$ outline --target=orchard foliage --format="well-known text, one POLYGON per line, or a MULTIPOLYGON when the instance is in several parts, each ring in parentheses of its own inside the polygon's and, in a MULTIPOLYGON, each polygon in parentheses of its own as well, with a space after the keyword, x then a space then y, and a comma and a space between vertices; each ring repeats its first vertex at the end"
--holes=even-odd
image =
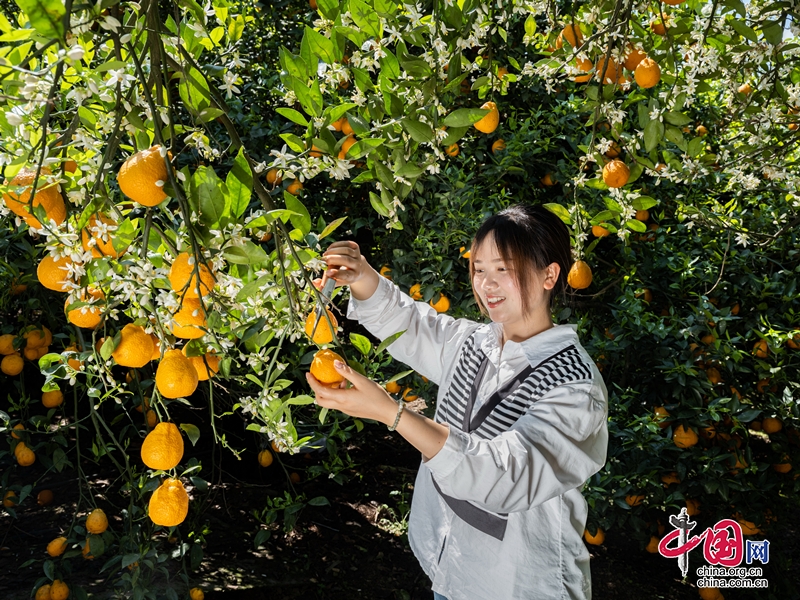
MULTIPOLYGON (((188 421, 179 426, 193 444, 203 434, 238 456, 225 431, 233 426, 254 431, 256 447, 296 452, 305 444, 326 445, 330 456, 311 475, 330 474, 342 482, 346 459, 336 445, 360 429, 363 423, 317 409, 300 377, 318 348, 304 331, 307 316, 322 299, 312 282, 324 265, 318 257, 333 237, 357 239, 370 260, 406 291, 418 283, 423 302, 448 298, 452 316, 479 319, 463 256, 481 219, 516 200, 544 203, 571 228, 574 258, 592 265, 593 284, 566 297, 557 320, 578 323, 584 343, 603 371, 611 396, 609 463, 584 489, 591 508, 589 529, 634 536, 645 545, 667 516, 694 499, 709 522, 736 514, 770 535, 798 488, 797 345, 797 135, 800 98, 796 10, 782 2, 582 3, 458 0, 400 3, 383 0, 316 0, 315 10, 304 2, 103 2, 92 6, 52 0, 21 0, 0 19, 0 59, 3 193, 26 197, 14 177, 33 168, 36 190, 59 189, 68 217, 59 224, 35 200, 28 208, 42 226, 30 227, 3 202, 1 327, 22 354, 40 325, 53 332, 53 342, 33 348, 2 412, 4 426, 24 425, 20 438, 8 437, 7 460, 23 441, 47 470, 76 469, 83 490, 80 517, 66 532, 72 550, 42 566, 48 579, 68 577, 71 559, 89 544, 110 570, 138 564, 118 577, 121 589, 148 590, 166 554, 145 509, 164 472, 145 469, 135 452, 150 427, 203 406, 211 430, 188 421), (123 530, 87 536, 82 520, 99 495, 83 475, 77 431, 91 437, 91 460, 112 462, 120 471, 123 530), (164 397, 155 375, 165 353, 174 348, 218 372, 182 398, 164 397), (124 370, 113 357, 130 322, 153 336, 159 356, 142 369, 124 370), (132 156, 156 146, 151 195, 141 200, 126 186, 122 166, 132 156), (42 290, 35 271, 46 255, 64 262, 65 291, 42 290), (97 328, 74 326, 60 308, 100 316, 97 328), (66 404, 42 411, 40 391, 64 390, 66 404), (699 443, 680 449, 672 438, 680 426, 699 435, 699 443), (186 252, 190 284, 176 286, 173 267, 186 252), (177 335, 188 320, 197 328, 197 340, 177 335), (484 126, 492 102, 498 108, 499 126, 484 126), (214 280, 209 294, 197 277, 206 267, 214 280)), ((352 324, 329 344, 366 375, 433 399, 435 386, 400 368, 352 324)), ((202 555, 202 513, 192 501, 179 556, 185 559, 184 583, 202 555)), ((206 491, 199 460, 191 459, 168 471, 197 495, 206 491)), ((1 481, 24 501, 32 488, 23 467, 1 481)))

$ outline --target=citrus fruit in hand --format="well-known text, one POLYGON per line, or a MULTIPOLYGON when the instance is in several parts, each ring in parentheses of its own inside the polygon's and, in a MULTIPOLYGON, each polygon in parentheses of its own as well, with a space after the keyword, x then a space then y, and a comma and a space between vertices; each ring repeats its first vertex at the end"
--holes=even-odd
POLYGON ((171 399, 190 396, 196 390, 198 383, 198 375, 193 365, 180 350, 174 349, 167 351, 157 367, 155 379, 157 389, 162 396, 171 399))
POLYGON ((310 369, 311 374, 321 383, 329 387, 338 387, 338 384, 344 380, 343 376, 338 373, 333 364, 335 360, 339 360, 346 364, 343 358, 336 353, 328 349, 321 349, 313 357, 310 369))
MULTIPOLYGON (((326 344, 333 341, 334 336, 324 316, 321 316, 313 336, 312 341, 317 344, 326 344)), ((312 332, 314 328, 314 323, 316 319, 316 311, 311 311, 306 319, 305 326, 305 334, 312 338, 312 332)), ((330 319, 335 331, 338 326, 338 323, 334 315, 330 310, 326 309, 327 314, 330 319)))
POLYGON ((153 493, 149 502, 148 509, 149 516, 155 524, 167 527, 176 526, 184 521, 188 513, 189 499, 181 480, 171 478, 166 480, 153 493))
POLYGON ((119 343, 111 355, 119 366, 135 368, 140 368, 149 363, 154 353, 153 341, 150 335, 145 332, 143 328, 135 324, 129 323, 124 326, 120 334, 120 339, 119 343))
POLYGON ((141 458, 145 465, 152 469, 161 470, 170 470, 179 464, 184 454, 184 443, 180 431, 174 423, 166 422, 160 422, 146 437, 141 448, 141 458))
POLYGON ((151 207, 157 206, 168 197, 163 190, 163 186, 168 180, 168 173, 164 158, 161 154, 161 145, 155 145, 150 148, 134 154, 125 161, 119 171, 117 178, 120 189, 128 197, 144 206, 151 207))

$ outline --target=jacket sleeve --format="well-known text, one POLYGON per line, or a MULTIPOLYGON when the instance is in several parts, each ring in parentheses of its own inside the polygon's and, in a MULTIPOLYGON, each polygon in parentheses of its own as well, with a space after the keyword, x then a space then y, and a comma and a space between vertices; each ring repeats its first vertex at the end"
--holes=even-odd
POLYGON ((484 440, 451 427, 446 443, 440 451, 425 464, 444 493, 457 499, 468 500, 489 511, 504 513, 527 510, 584 484, 589 477, 601 469, 605 462, 608 442, 607 421, 607 394, 603 386, 587 382, 558 386, 541 398, 507 431, 490 440, 484 440))
POLYGON ((351 296, 348 304, 347 318, 357 320, 371 333, 382 340, 400 331, 406 332, 387 348, 391 356, 407 365, 436 384, 440 383, 456 358, 462 343, 479 324, 465 319, 455 319, 449 315, 437 313, 429 304, 415 301, 385 277, 380 277, 378 288, 368 300, 359 301, 351 296))

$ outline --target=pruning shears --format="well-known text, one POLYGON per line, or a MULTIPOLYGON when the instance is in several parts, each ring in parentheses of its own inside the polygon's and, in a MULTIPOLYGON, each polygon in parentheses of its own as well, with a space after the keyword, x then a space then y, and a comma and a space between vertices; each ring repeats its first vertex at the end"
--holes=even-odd
POLYGON ((315 319, 311 337, 315 335, 317 327, 323 314, 324 314, 325 307, 331 300, 331 295, 335 287, 336 282, 334 278, 329 278, 324 274, 323 279, 325 282, 320 293, 323 298, 323 303, 319 303, 315 309, 315 319))

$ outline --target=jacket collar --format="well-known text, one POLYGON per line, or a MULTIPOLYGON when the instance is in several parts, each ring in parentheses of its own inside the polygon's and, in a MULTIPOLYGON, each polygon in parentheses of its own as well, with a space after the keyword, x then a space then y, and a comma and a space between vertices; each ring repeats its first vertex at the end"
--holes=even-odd
MULTIPOLYGON (((521 342, 507 341, 503 349, 503 356, 510 356, 520 352, 524 353, 530 365, 535 367, 547 358, 572 345, 580 346, 577 334, 577 326, 573 324, 557 325, 521 342)), ((502 324, 491 322, 480 327, 485 336, 480 344, 481 350, 487 355, 494 350, 499 349, 502 335, 502 324)))

